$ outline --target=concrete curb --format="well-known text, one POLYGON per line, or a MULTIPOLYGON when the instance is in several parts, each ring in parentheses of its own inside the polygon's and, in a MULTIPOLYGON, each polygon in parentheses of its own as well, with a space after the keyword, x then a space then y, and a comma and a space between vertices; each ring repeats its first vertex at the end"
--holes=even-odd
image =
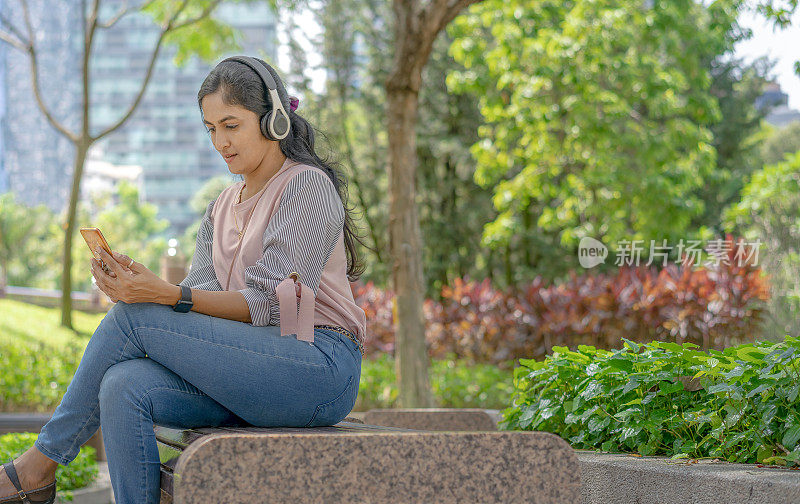
POLYGON ((110 480, 107 463, 105 462, 98 462, 98 466, 99 472, 97 480, 91 485, 84 488, 73 491, 74 498, 71 502, 66 500, 58 495, 55 504, 114 504, 113 492, 110 480))
POLYGON ((683 504, 688 503, 697 504, 714 503, 737 504, 753 503, 766 504, 783 504, 800 502, 800 470, 769 468, 760 468, 755 465, 701 460, 691 463, 687 460, 674 460, 664 457, 638 457, 625 454, 602 453, 585 450, 575 450, 580 464, 582 488, 582 504, 683 504))
MULTIPOLYGON (((755 464, 743 464, 703 460, 695 461, 652 456, 642 457, 625 454, 604 453, 590 450, 574 450, 578 458, 581 474, 581 504, 777 504, 800 503, 800 470, 771 467, 759 467, 755 464)), ((500 411, 485 409, 497 424, 501 418, 500 411)), ((366 412, 351 412, 349 416, 363 419, 366 412)))

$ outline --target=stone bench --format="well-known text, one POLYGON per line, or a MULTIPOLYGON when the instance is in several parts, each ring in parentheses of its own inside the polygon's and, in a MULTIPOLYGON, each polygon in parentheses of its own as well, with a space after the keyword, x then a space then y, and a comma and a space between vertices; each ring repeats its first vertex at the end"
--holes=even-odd
POLYGON ((307 428, 226 427, 187 429, 155 427, 161 462, 162 504, 186 504, 216 502, 234 503, 361 502, 390 503, 438 503, 497 502, 580 503, 580 471, 575 451, 561 438, 545 432, 440 432, 397 428, 360 423, 348 418, 334 426, 307 428))
POLYGON ((398 408, 396 409, 373 409, 366 412, 362 418, 366 424, 421 430, 436 431, 497 431, 497 420, 496 410, 487 410, 475 408, 398 408))

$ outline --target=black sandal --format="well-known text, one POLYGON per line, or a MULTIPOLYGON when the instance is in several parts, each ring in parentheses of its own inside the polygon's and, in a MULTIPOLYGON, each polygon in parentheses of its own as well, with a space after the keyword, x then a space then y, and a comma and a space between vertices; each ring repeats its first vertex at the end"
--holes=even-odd
MULTIPOLYGON (((13 463, 13 458, 7 463, 3 464, 3 467, 12 484, 17 488, 18 497, 7 496, 4 500, 0 500, 0 504, 53 504, 56 496, 56 481, 43 487, 25 492, 22 488, 13 463), (45 500, 31 500, 32 494, 44 494, 45 500)), ((38 495, 35 497, 40 497, 43 495, 38 495)))

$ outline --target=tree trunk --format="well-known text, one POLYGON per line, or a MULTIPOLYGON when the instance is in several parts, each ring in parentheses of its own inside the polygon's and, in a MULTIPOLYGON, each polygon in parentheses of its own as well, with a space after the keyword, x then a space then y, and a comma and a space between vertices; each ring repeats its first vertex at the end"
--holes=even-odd
POLYGON ((512 292, 514 288, 515 282, 515 277, 513 269, 511 244, 510 242, 505 244, 503 257, 504 261, 504 268, 505 276, 506 288, 508 292, 512 292))
POLYGON ((399 406, 405 408, 434 407, 428 379, 428 353, 426 345, 424 316, 422 308, 424 300, 421 235, 415 201, 416 143, 415 134, 418 100, 418 93, 408 88, 390 88, 388 92, 389 137, 393 140, 389 143, 390 159, 390 223, 389 227, 392 264, 392 274, 397 312, 395 340, 395 369, 399 387, 399 406))
POLYGON ((71 298, 72 284, 71 280, 72 252, 72 245, 76 222, 77 206, 80 194, 80 187, 85 161, 90 144, 85 138, 76 144, 76 150, 71 189, 64 240, 64 252, 61 278, 62 282, 61 315, 61 325, 73 330, 72 319, 72 302, 71 298))
POLYGON ((416 169, 417 165, 415 127, 417 118, 422 71, 429 58, 435 38, 460 11, 478 0, 432 1, 425 3, 414 0, 394 0, 394 52, 392 68, 385 82, 387 94, 387 125, 389 141, 389 184, 390 202, 389 233, 396 315, 395 352, 400 407, 409 408, 431 407, 435 404, 429 387, 428 373, 429 359, 426 345, 423 306, 424 300, 421 235, 415 197, 416 169))

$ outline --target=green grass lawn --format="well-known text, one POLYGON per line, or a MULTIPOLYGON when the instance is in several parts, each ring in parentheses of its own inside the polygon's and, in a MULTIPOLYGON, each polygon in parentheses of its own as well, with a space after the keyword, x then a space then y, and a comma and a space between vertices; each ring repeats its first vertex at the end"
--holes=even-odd
POLYGON ((102 319, 105 314, 93 314, 73 310, 73 324, 76 330, 75 332, 60 326, 60 309, 47 308, 8 299, 0 299, 0 344, 23 341, 32 343, 39 342, 49 345, 59 346, 69 341, 73 341, 77 339, 88 340, 102 319))

